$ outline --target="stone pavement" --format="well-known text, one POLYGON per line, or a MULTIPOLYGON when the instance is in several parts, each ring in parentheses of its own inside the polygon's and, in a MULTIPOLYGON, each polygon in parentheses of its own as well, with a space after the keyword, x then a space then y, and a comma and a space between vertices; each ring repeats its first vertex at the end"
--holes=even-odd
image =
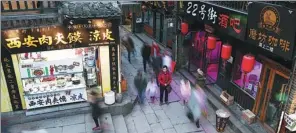
MULTIPOLYGON (((208 106, 209 115, 206 120, 206 118, 202 117, 200 122, 201 126, 200 128, 197 128, 193 122, 192 124, 186 116, 186 110, 187 108, 182 105, 181 94, 179 87, 180 81, 183 77, 177 73, 173 75, 173 81, 171 85, 173 89, 169 97, 170 104, 168 105, 159 106, 158 100, 155 104, 146 101, 145 105, 136 105, 132 113, 124 117, 126 121, 129 133, 151 133, 149 132, 158 133, 179 133, 198 132, 215 133, 215 112, 213 108, 209 105, 208 106)), ((133 77, 136 75, 137 69, 143 69, 141 56, 140 55, 140 49, 143 42, 133 35, 132 37, 136 45, 137 56, 131 58, 131 65, 127 60, 127 51, 122 47, 122 69, 124 75, 130 75, 126 78, 128 83, 129 94, 137 96, 133 83, 133 77)), ((148 77, 151 77, 151 73, 153 72, 151 67, 147 67, 148 77)), ((225 133, 232 133, 233 131, 227 127, 225 133)), ((121 34, 125 34, 128 32, 120 28, 121 34)), ((153 40, 147 40, 149 42, 153 40)))

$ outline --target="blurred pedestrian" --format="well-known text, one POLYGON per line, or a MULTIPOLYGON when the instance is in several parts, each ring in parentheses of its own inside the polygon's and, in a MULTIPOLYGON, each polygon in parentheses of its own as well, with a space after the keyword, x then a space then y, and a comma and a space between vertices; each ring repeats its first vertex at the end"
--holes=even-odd
POLYGON ((134 42, 133 41, 130 34, 127 35, 122 37, 122 44, 126 47, 128 54, 128 60, 131 64, 130 55, 132 52, 134 55, 135 51, 134 42))
POLYGON ((160 105, 164 104, 163 103, 163 93, 165 93, 165 103, 168 104, 168 94, 170 90, 168 89, 172 89, 170 87, 171 80, 172 82, 172 77, 168 70, 168 67, 167 66, 163 66, 162 69, 163 70, 159 73, 158 77, 158 81, 160 85, 160 105))
POLYGON ((202 70, 198 68, 197 71, 197 80, 196 78, 197 81, 196 82, 200 87, 205 88, 206 77, 205 76, 202 70))
POLYGON ((146 92, 148 96, 149 97, 150 97, 151 102, 154 103, 156 98, 156 95, 158 87, 157 85, 154 77, 151 77, 150 82, 149 80, 148 84, 146 88, 146 92))
POLYGON ((183 78, 180 82, 180 86, 181 94, 183 98, 183 102, 185 106, 187 104, 191 94, 191 86, 189 81, 187 80, 184 81, 183 78))
POLYGON ((143 47, 142 48, 142 52, 141 50, 143 61, 143 65, 145 73, 146 71, 146 64, 151 62, 150 61, 151 47, 147 44, 149 43, 145 42, 143 47))
POLYGON ((166 51, 164 54, 163 58, 162 56, 162 63, 163 65, 168 67, 168 71, 171 72, 172 72, 171 69, 172 71, 171 67, 172 63, 172 58, 170 57, 168 52, 166 51))
POLYGON ((155 57, 160 55, 160 49, 158 45, 155 41, 152 42, 151 51, 151 57, 155 57))
MULTIPOLYGON (((162 68, 163 64, 162 66, 162 58, 159 54, 158 56, 152 58, 152 65, 155 76, 156 74, 156 80, 157 78, 157 77, 162 68)), ((159 86, 159 83, 157 79, 156 81, 158 86, 159 86)))
POLYGON ((134 79, 134 84, 138 92, 139 101, 141 104, 144 103, 145 94, 145 90, 147 86, 147 81, 146 77, 141 70, 138 70, 138 72, 135 78, 134 79))
POLYGON ((97 92, 93 90, 92 90, 88 92, 88 102, 90 103, 92 114, 91 112, 92 116, 92 117, 95 123, 96 127, 92 128, 92 130, 101 130, 101 128, 99 122, 99 115, 101 115, 101 110, 99 106, 99 102, 98 97, 99 96, 97 92))

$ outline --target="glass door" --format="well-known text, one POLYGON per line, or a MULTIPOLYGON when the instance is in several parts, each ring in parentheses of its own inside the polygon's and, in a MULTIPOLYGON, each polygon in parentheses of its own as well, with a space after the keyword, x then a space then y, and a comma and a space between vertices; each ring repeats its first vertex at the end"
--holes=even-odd
POLYGON ((265 76, 268 80, 267 84, 262 85, 266 87, 266 91, 264 96, 264 100, 261 112, 260 113, 260 120, 264 122, 264 124, 269 130, 274 131, 277 129, 278 123, 280 119, 282 109, 284 108, 284 104, 287 99, 285 95, 286 91, 286 84, 288 83, 288 79, 289 77, 280 72, 276 71, 276 70, 266 69, 267 70, 265 74, 269 76, 265 76), (270 70, 269 74, 268 72, 270 70))

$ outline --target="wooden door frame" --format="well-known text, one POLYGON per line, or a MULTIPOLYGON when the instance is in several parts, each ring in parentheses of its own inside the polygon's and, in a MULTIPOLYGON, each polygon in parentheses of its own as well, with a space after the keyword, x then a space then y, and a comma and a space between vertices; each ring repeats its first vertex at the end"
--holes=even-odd
POLYGON ((263 115, 266 113, 267 107, 266 107, 270 99, 270 98, 272 91, 272 87, 274 83, 274 78, 276 73, 277 74, 287 79, 289 79, 290 70, 286 68, 278 63, 271 60, 261 55, 259 55, 259 60, 262 64, 263 62, 263 68, 262 66, 263 71, 260 76, 261 78, 260 77, 259 91, 256 97, 255 104, 252 111, 256 114, 258 115, 259 113, 262 114, 264 114, 259 117, 259 119, 267 130, 270 132, 274 132, 274 130, 269 126, 265 123, 266 117, 266 115, 263 115), (265 83, 265 79, 267 74, 267 69, 270 69, 269 76, 269 80, 265 83), (260 111, 259 108, 260 104, 262 104, 263 108, 262 107, 260 111), (265 92, 265 94, 263 94, 263 89, 267 89, 265 92), (261 100, 262 96, 264 96, 264 100, 262 102, 261 100), (267 88, 264 88, 264 84, 265 84, 267 84, 267 88))

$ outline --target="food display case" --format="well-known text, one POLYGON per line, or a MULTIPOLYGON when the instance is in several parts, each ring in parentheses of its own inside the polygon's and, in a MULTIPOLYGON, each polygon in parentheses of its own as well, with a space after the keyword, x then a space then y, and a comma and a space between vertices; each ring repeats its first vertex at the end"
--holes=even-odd
POLYGON ((27 109, 42 108, 40 107, 52 106, 70 103, 85 101, 87 98, 86 89, 86 85, 83 72, 83 62, 82 56, 78 56, 74 58, 69 58, 58 60, 51 60, 47 61, 46 59, 36 60, 27 59, 20 62, 20 72, 25 93, 24 97, 26 104, 27 109))

